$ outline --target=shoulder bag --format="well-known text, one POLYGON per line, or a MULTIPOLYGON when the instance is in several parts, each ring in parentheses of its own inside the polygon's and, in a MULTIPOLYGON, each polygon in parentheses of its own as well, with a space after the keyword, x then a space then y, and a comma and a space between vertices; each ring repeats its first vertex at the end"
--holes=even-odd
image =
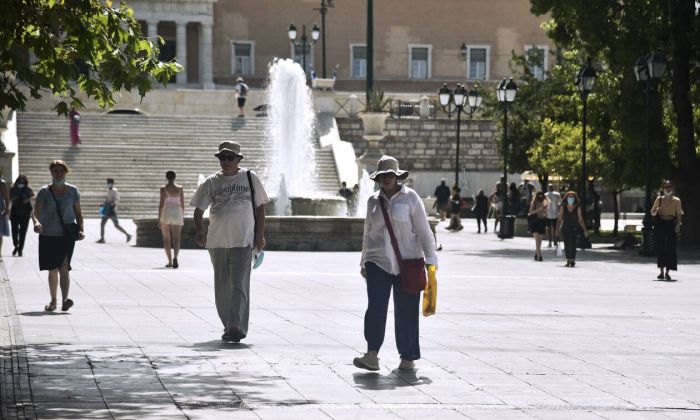
POLYGON ((76 241, 80 239, 80 232, 77 223, 65 223, 61 214, 59 204, 50 186, 48 188, 54 200, 56 207, 56 211, 58 215, 59 220, 63 228, 64 232, 64 236, 68 236, 71 240, 76 241))
POLYGON ((247 172, 247 176, 250 188, 251 194, 251 201, 253 209, 254 225, 254 232, 256 235, 257 231, 257 218, 256 213, 255 196, 255 192, 254 188, 251 173, 249 169, 247 172))
POLYGON ((379 199, 381 208, 385 222, 387 228, 390 236, 393 249, 400 267, 400 283, 401 289, 408 293, 415 294, 419 294, 425 289, 427 281, 425 267, 425 261, 423 258, 411 259, 402 259, 397 241, 387 212, 384 198, 380 196, 379 199))

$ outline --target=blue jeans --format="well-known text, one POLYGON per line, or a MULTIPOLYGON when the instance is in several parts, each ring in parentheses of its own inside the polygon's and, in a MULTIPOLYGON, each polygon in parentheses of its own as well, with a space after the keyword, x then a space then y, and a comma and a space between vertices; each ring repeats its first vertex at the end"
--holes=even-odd
POLYGON ((365 265, 367 276, 367 285, 368 305, 364 321, 364 335, 368 345, 368 351, 379 351, 384 341, 389 298, 393 287, 395 335, 398 352, 402 360, 420 360, 419 334, 419 302, 420 294, 411 294, 404 291, 400 288, 399 277, 390 274, 382 270, 374 263, 369 262, 365 265))

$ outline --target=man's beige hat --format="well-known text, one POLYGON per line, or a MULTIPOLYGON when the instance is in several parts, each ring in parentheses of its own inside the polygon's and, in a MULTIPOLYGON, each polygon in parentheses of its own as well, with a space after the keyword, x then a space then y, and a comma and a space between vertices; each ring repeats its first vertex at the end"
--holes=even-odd
POLYGON ((397 178, 401 180, 405 179, 409 175, 408 171, 400 170, 398 162, 395 158, 390 156, 384 155, 379 160, 377 163, 377 167, 376 171, 369 175, 369 178, 374 181, 379 181, 375 178, 382 174, 388 173, 392 173, 396 174, 397 178))
POLYGON ((240 144, 233 142, 225 141, 220 144, 218 148, 218 152, 214 155, 217 157, 223 152, 227 151, 239 156, 242 158, 244 157, 240 152, 240 144))

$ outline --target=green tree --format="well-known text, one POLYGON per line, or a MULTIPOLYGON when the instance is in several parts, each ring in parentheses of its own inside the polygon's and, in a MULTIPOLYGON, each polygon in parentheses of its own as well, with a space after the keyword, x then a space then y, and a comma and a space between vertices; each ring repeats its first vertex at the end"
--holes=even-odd
POLYGON ((156 43, 142 36, 140 27, 133 14, 133 10, 123 3, 114 8, 110 1, 94 0, 3 0, 0 16, 0 110, 7 108, 23 110, 29 97, 37 99, 49 94, 59 96, 61 100, 56 107, 58 114, 66 114, 71 107, 82 108, 81 92, 88 98, 94 99, 104 108, 114 105, 113 91, 136 89, 142 97, 151 89, 155 81, 165 84, 182 67, 174 62, 163 62, 158 59, 158 47, 156 43), (30 53, 36 58, 30 60, 30 53))
POLYGON ((694 0, 634 0, 619 2, 604 0, 590 0, 586 2, 572 2, 565 0, 531 0, 532 10, 537 15, 549 14, 553 21, 548 32, 557 45, 564 48, 579 48, 603 60, 607 71, 617 78, 616 90, 606 93, 615 98, 616 109, 608 115, 610 126, 616 129, 615 135, 609 137, 620 141, 615 147, 622 146, 615 163, 623 168, 618 174, 623 178, 634 178, 630 184, 636 186, 644 185, 644 145, 648 123, 655 134, 652 148, 654 159, 652 173, 655 178, 669 177, 674 180, 688 216, 684 220, 682 241, 687 244, 700 244, 700 182, 700 163, 698 156, 697 126, 700 122, 698 113, 693 114, 693 106, 700 103, 697 85, 700 80, 700 21, 695 14, 694 0), (666 51, 669 56, 669 67, 665 79, 651 97, 652 112, 651 120, 646 121, 643 95, 633 76, 632 67, 640 52, 647 52, 653 49, 666 51))

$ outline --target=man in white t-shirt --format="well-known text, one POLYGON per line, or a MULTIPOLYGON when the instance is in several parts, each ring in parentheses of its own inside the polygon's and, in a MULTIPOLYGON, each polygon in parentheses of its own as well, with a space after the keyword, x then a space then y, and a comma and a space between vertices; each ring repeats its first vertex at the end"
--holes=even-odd
POLYGON ((119 193, 116 187, 114 187, 114 178, 106 178, 107 194, 104 202, 102 206, 101 215, 102 216, 100 234, 100 238, 96 243, 105 243, 105 226, 108 220, 112 220, 113 223, 116 229, 125 234, 127 244, 131 239, 131 235, 120 225, 117 214, 117 207, 119 203, 119 193))
POLYGON ((556 225, 562 201, 560 194, 554 190, 554 186, 550 183, 548 186, 548 192, 544 194, 549 203, 547 210, 547 236, 549 240, 548 248, 552 246, 553 239, 556 247, 558 244, 558 236, 556 231, 556 225))
POLYGON ((208 249, 214 270, 215 292, 215 300, 218 314, 224 326, 223 340, 229 342, 237 342, 246 337, 248 331, 250 296, 250 279, 253 247, 258 253, 265 247, 264 228, 264 206, 269 199, 258 177, 254 172, 238 167, 243 158, 239 144, 227 141, 220 144, 215 156, 219 159, 221 170, 209 176, 198 188, 190 204, 196 207, 194 217, 197 244, 208 249), (203 215, 206 208, 210 208, 208 233, 204 234, 203 215))

